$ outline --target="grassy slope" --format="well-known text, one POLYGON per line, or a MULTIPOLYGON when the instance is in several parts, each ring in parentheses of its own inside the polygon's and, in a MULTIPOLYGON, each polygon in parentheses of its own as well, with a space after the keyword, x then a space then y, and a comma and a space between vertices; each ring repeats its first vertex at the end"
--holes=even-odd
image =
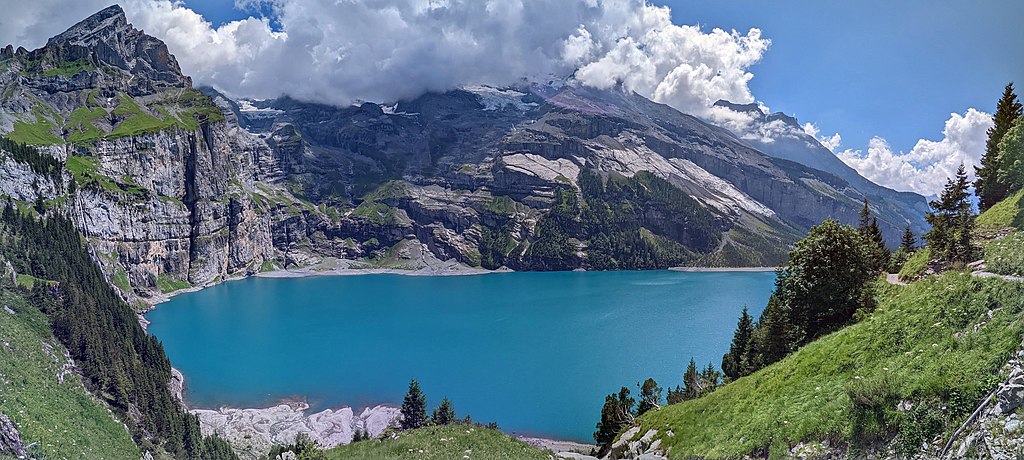
POLYGON ((549 459, 548 454, 498 431, 484 428, 456 425, 454 426, 430 427, 409 431, 398 432, 398 439, 371 440, 340 446, 327 452, 327 458, 351 460, 385 458, 392 459, 441 460, 468 458, 497 460, 504 459, 514 460, 549 459))
POLYGON ((1024 189, 995 205, 979 216, 976 221, 976 225, 980 228, 997 228, 1014 227, 1018 229, 1024 229, 1024 189))
POLYGON ((932 395, 945 395, 958 413, 968 412, 997 382, 997 371, 1020 346, 1022 333, 1024 285, 991 279, 983 280, 960 273, 948 273, 940 277, 932 277, 904 287, 886 286, 880 296, 879 309, 869 318, 809 344, 782 361, 724 387, 707 397, 661 408, 639 418, 643 431, 656 428, 672 459, 698 455, 712 458, 737 457, 762 447, 823 437, 850 439, 852 406, 846 389, 869 382, 891 382, 900 398, 913 400, 932 395), (675 436, 664 436, 669 428, 675 436))
POLYGON ((0 335, 10 346, 0 345, 0 413, 6 414, 18 425, 25 444, 38 442, 40 451, 49 459, 138 459, 140 454, 123 425, 115 420, 104 406, 86 393, 78 377, 72 374, 66 376, 63 385, 55 378, 65 361, 62 348, 50 332, 47 317, 10 291, 0 291, 0 305, 9 306, 18 313, 12 315, 0 309, 0 335), (53 351, 52 355, 46 351, 43 344, 49 344, 53 351))

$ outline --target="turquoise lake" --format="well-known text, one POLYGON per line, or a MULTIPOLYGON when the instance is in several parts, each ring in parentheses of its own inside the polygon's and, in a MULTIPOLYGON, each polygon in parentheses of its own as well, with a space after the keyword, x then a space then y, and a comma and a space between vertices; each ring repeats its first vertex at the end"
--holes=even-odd
POLYGON ((775 275, 770 272, 713 272, 632 271, 610 272, 503 273, 474 276, 425 277, 394 275, 329 276, 291 279, 252 278, 224 283, 198 292, 177 296, 146 315, 152 322, 149 331, 162 341, 173 365, 186 375, 186 398, 194 407, 263 407, 287 398, 303 398, 316 410, 342 406, 359 408, 380 404, 399 405, 411 378, 420 380, 431 410, 445 395, 451 399, 460 417, 469 414, 478 422, 496 421, 505 432, 590 442, 605 396, 625 385, 635 392, 637 383, 651 376, 663 387, 678 385, 691 355, 702 367, 711 362, 718 368, 744 304, 758 317, 772 291, 775 275))

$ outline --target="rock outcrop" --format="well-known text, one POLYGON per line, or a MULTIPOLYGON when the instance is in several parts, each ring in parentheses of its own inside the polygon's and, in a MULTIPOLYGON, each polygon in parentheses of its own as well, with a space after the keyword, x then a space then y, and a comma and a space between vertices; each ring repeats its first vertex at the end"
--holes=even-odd
POLYGON ((27 457, 26 448, 22 443, 19 431, 14 423, 5 415, 0 412, 0 455, 9 455, 19 459, 27 457))
POLYGON ((384 406, 366 408, 357 414, 351 408, 329 409, 311 414, 305 414, 309 406, 304 403, 294 403, 259 409, 241 409, 223 408, 216 410, 197 410, 191 411, 198 416, 204 435, 217 434, 232 444, 243 459, 255 459, 264 457, 272 445, 286 445, 294 442, 296 435, 303 432, 309 434, 311 439, 324 448, 350 443, 357 429, 374 437, 379 436, 389 427, 395 426, 400 416, 400 409, 384 406))

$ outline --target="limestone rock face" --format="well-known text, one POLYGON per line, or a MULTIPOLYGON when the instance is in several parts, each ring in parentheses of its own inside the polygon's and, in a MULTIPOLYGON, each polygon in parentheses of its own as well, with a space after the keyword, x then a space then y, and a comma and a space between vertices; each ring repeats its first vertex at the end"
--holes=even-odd
POLYGON ((273 444, 285 445, 293 443, 297 434, 305 432, 322 447, 329 448, 351 442, 356 430, 367 432, 374 437, 379 436, 388 427, 395 426, 400 415, 399 408, 380 406, 366 408, 357 414, 352 408, 330 409, 307 415, 308 405, 302 403, 289 405, 285 404, 259 409, 240 409, 222 408, 218 410, 197 410, 191 411, 198 416, 204 435, 216 434, 229 441, 242 458, 251 459, 262 458, 273 444))
POLYGON ((241 178, 253 168, 252 150, 266 147, 223 122, 195 132, 178 130, 100 142, 90 152, 98 161, 97 173, 109 177, 127 177, 144 191, 132 193, 101 188, 82 188, 76 195, 73 212, 76 220, 102 260, 124 267, 131 285, 155 291, 159 278, 169 277, 195 285, 202 285, 232 276, 254 274, 264 259, 271 257, 270 221, 267 216, 258 212, 241 178))
POLYGON ((139 78, 144 84, 136 88, 146 88, 145 84, 151 84, 150 89, 164 87, 191 87, 191 80, 182 74, 178 63, 162 41, 134 28, 127 21, 123 10, 117 5, 113 5, 85 19, 61 34, 50 39, 47 44, 48 50, 62 50, 71 58, 91 55, 98 63, 120 68, 139 78))

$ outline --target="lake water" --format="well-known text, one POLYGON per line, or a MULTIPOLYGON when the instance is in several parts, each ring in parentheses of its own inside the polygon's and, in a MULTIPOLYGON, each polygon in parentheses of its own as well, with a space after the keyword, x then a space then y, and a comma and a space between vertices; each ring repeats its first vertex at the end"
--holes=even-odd
POLYGON ((756 317, 763 308, 773 287, 774 272, 691 273, 664 271, 609 272, 504 273, 475 276, 424 277, 393 275, 330 276, 293 279, 248 278, 176 297, 149 313, 150 332, 162 341, 173 365, 185 374, 188 400, 195 407, 264 407, 285 398, 304 398, 316 409, 343 406, 399 405, 411 378, 420 380, 431 410, 445 395, 451 399, 460 417, 469 414, 479 422, 496 421, 505 432, 590 442, 605 396, 624 385, 634 389, 643 379, 653 376, 662 387, 677 386, 691 356, 702 366, 712 361, 717 368, 729 344, 740 311, 745 304, 756 317))

